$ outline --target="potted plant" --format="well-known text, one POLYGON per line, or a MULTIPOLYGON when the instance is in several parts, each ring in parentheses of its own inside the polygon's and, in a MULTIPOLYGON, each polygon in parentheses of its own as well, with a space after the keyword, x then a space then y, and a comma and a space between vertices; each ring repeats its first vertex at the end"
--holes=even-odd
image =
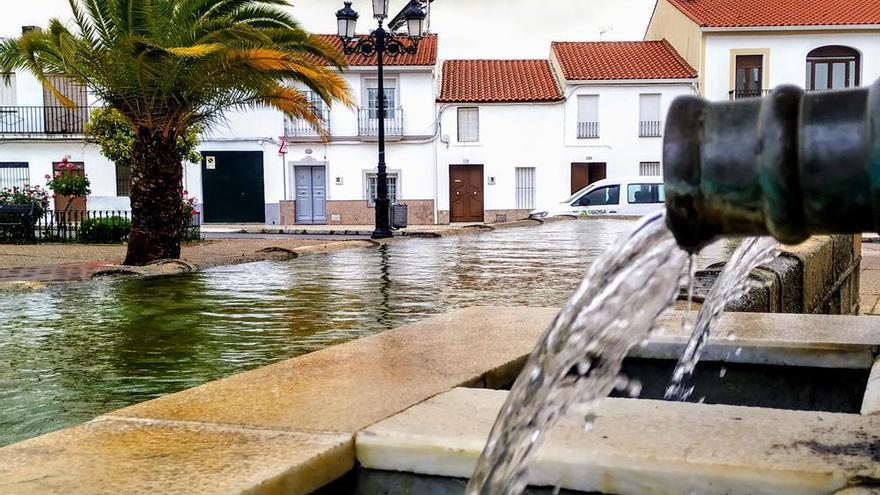
POLYGON ((90 181, 83 171, 68 160, 65 156, 58 165, 53 175, 46 174, 47 186, 53 193, 56 211, 62 211, 66 214, 72 209, 85 211, 86 207, 85 200, 90 193, 90 181))

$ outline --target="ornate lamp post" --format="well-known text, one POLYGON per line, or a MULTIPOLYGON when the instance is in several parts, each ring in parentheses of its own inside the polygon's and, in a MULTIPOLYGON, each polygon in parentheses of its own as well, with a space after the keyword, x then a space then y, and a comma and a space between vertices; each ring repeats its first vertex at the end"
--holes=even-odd
POLYGON ((392 237, 390 226, 390 200, 388 196, 388 181, 385 157, 385 125, 384 56, 396 57, 402 54, 415 54, 420 40, 423 35, 426 15, 419 4, 418 0, 411 0, 402 13, 406 23, 407 32, 405 36, 386 30, 383 24, 388 15, 388 0, 372 0, 374 17, 378 22, 378 28, 363 38, 356 35, 356 25, 359 14, 351 8, 352 1, 345 1, 342 9, 337 12, 338 33, 343 45, 343 51, 347 54, 359 53, 368 57, 376 55, 378 70, 378 99, 377 118, 379 122, 378 133, 377 196, 375 202, 375 230, 371 236, 375 239, 392 237))

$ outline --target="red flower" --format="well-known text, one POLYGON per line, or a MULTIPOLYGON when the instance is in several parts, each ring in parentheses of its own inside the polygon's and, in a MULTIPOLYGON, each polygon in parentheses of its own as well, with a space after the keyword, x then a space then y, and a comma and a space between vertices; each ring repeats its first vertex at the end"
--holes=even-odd
POLYGON ((46 178, 44 179, 51 179, 51 178, 50 174, 46 174, 44 177, 46 178))
POLYGON ((190 193, 186 190, 184 190, 182 194, 185 196, 186 196, 190 193))
POLYGON ((59 178, 61 175, 61 171, 55 171, 54 173, 54 177, 57 178, 59 178))

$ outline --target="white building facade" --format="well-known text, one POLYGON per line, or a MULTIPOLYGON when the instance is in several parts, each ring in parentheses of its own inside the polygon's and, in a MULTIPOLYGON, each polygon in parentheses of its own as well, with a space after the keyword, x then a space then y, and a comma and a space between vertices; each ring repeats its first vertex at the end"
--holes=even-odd
POLYGON ((703 96, 715 101, 761 96, 781 84, 791 84, 810 90, 842 89, 868 85, 880 76, 880 2, 872 5, 860 1, 858 7, 846 1, 790 0, 763 1, 755 0, 658 0, 645 37, 650 40, 667 39, 686 60, 700 72, 699 88, 703 96))

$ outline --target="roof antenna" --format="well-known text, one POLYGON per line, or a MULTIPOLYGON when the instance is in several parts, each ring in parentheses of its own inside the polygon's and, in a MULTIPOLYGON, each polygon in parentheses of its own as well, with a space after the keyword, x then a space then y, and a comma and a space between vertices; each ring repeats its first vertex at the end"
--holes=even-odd
POLYGON ((600 41, 604 41, 604 37, 608 32, 613 31, 613 27, 609 26, 604 26, 599 28, 599 39, 600 41))

